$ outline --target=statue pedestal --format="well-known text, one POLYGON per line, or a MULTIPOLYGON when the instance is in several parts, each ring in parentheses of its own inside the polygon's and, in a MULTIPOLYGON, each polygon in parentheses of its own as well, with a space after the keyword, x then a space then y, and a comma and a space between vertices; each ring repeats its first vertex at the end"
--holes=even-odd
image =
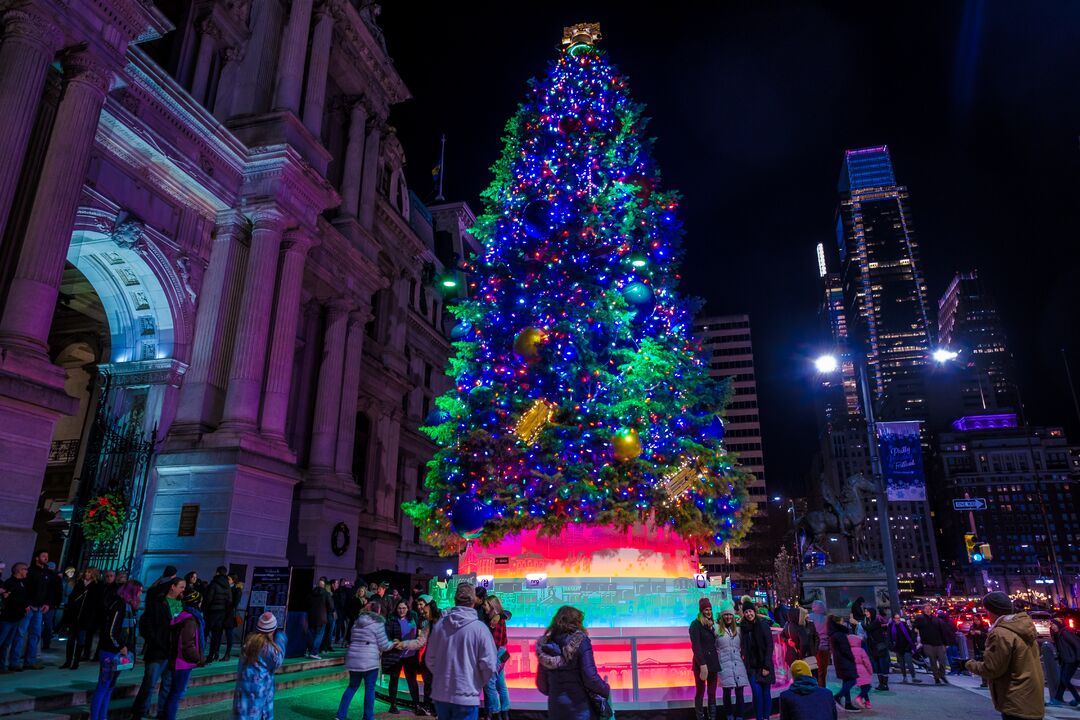
POLYGON ((804 604, 808 607, 814 600, 823 600, 829 612, 845 618, 849 615, 851 603, 861 597, 864 601, 864 608, 886 607, 890 605, 886 570, 880 562, 872 561, 833 564, 804 571, 802 578, 804 604))

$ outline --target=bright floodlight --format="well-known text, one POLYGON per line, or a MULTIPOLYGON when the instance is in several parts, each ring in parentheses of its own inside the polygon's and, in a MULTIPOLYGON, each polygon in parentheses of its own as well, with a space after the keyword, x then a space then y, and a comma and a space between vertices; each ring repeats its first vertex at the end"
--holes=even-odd
POLYGON ((835 372, 839 366, 837 358, 832 355, 824 355, 817 358, 814 362, 816 368, 819 373, 828 374, 835 372))
POLYGON ((933 351, 932 356, 934 360, 939 363, 944 363, 956 359, 960 353, 942 348, 933 351))
POLYGON ((782 499, 781 498, 780 496, 774 496, 773 499, 773 501, 778 502, 782 499))

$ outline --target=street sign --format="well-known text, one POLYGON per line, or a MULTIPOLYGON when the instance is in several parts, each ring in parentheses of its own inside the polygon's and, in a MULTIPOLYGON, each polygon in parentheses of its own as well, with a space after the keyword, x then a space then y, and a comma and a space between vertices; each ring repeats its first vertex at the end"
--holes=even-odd
POLYGON ((982 498, 966 498, 962 499, 953 499, 952 503, 954 510, 962 511, 981 510, 986 510, 988 506, 986 499, 982 498))

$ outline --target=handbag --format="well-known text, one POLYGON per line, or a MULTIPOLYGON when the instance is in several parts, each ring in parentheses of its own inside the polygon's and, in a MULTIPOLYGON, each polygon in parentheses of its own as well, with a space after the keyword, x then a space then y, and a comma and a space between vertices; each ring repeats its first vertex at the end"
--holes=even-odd
POLYGON ((115 669, 117 672, 131 670, 135 667, 135 661, 133 656, 129 654, 125 656, 117 655, 114 659, 115 669))
POLYGON ((592 708, 600 720, 611 720, 615 716, 611 705, 609 696, 603 696, 588 691, 587 695, 592 708))

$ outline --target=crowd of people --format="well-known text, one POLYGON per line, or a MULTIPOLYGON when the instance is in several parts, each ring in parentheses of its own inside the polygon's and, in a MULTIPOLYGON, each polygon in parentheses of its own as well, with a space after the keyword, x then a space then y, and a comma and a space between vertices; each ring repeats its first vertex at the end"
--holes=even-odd
MULTIPOLYGON (((1031 619, 1000 592, 984 598, 986 621, 977 616, 962 632, 933 604, 911 618, 856 601, 843 614, 830 613, 819 600, 809 608, 760 606, 748 597, 715 609, 705 597, 689 627, 697 720, 742 719, 748 694, 757 720, 773 716, 772 688, 783 665, 789 668, 793 684, 778 696, 781 720, 826 720, 872 708, 872 692, 888 691, 894 655, 902 683, 919 683, 917 664, 935 684, 948 684, 949 675, 971 674, 981 678, 1003 720, 1036 720, 1044 714, 1043 686, 1050 687, 1050 703, 1080 705, 1080 694, 1071 682, 1080 664, 1080 638, 1056 620, 1042 643, 1031 619), (840 687, 827 689, 828 668, 832 667, 840 687)), ((132 718, 175 719, 194 668, 232 658, 235 631, 243 625, 240 612, 244 584, 221 566, 208 582, 192 571, 181 577, 171 565, 147 587, 119 572, 68 568, 60 575, 46 552, 38 552, 31 563, 16 563, 0 585, 0 673, 42 670, 40 652, 66 637, 64 670, 93 659, 100 669, 90 706, 90 719, 105 718, 118 676, 133 667, 141 637, 142 678, 131 711, 132 718)), ((442 610, 420 584, 404 595, 388 584, 319 579, 308 597, 305 645, 311 660, 337 645, 344 649, 349 681, 338 706, 337 720, 346 720, 353 697, 363 687, 363 720, 374 719, 375 685, 381 673, 387 675, 390 712, 399 713, 399 684, 403 674, 414 714, 449 720, 509 720, 510 704, 504 669, 510 657, 506 623, 513 617, 497 596, 464 582, 455 587, 453 607, 442 610)), ((610 716, 610 687, 597 668, 582 611, 564 605, 536 644, 537 687, 548 699, 549 720, 604 720, 610 716)), ((273 720, 274 673, 284 661, 288 640, 274 615, 266 612, 249 627, 239 653, 232 715, 245 720, 273 720)))

